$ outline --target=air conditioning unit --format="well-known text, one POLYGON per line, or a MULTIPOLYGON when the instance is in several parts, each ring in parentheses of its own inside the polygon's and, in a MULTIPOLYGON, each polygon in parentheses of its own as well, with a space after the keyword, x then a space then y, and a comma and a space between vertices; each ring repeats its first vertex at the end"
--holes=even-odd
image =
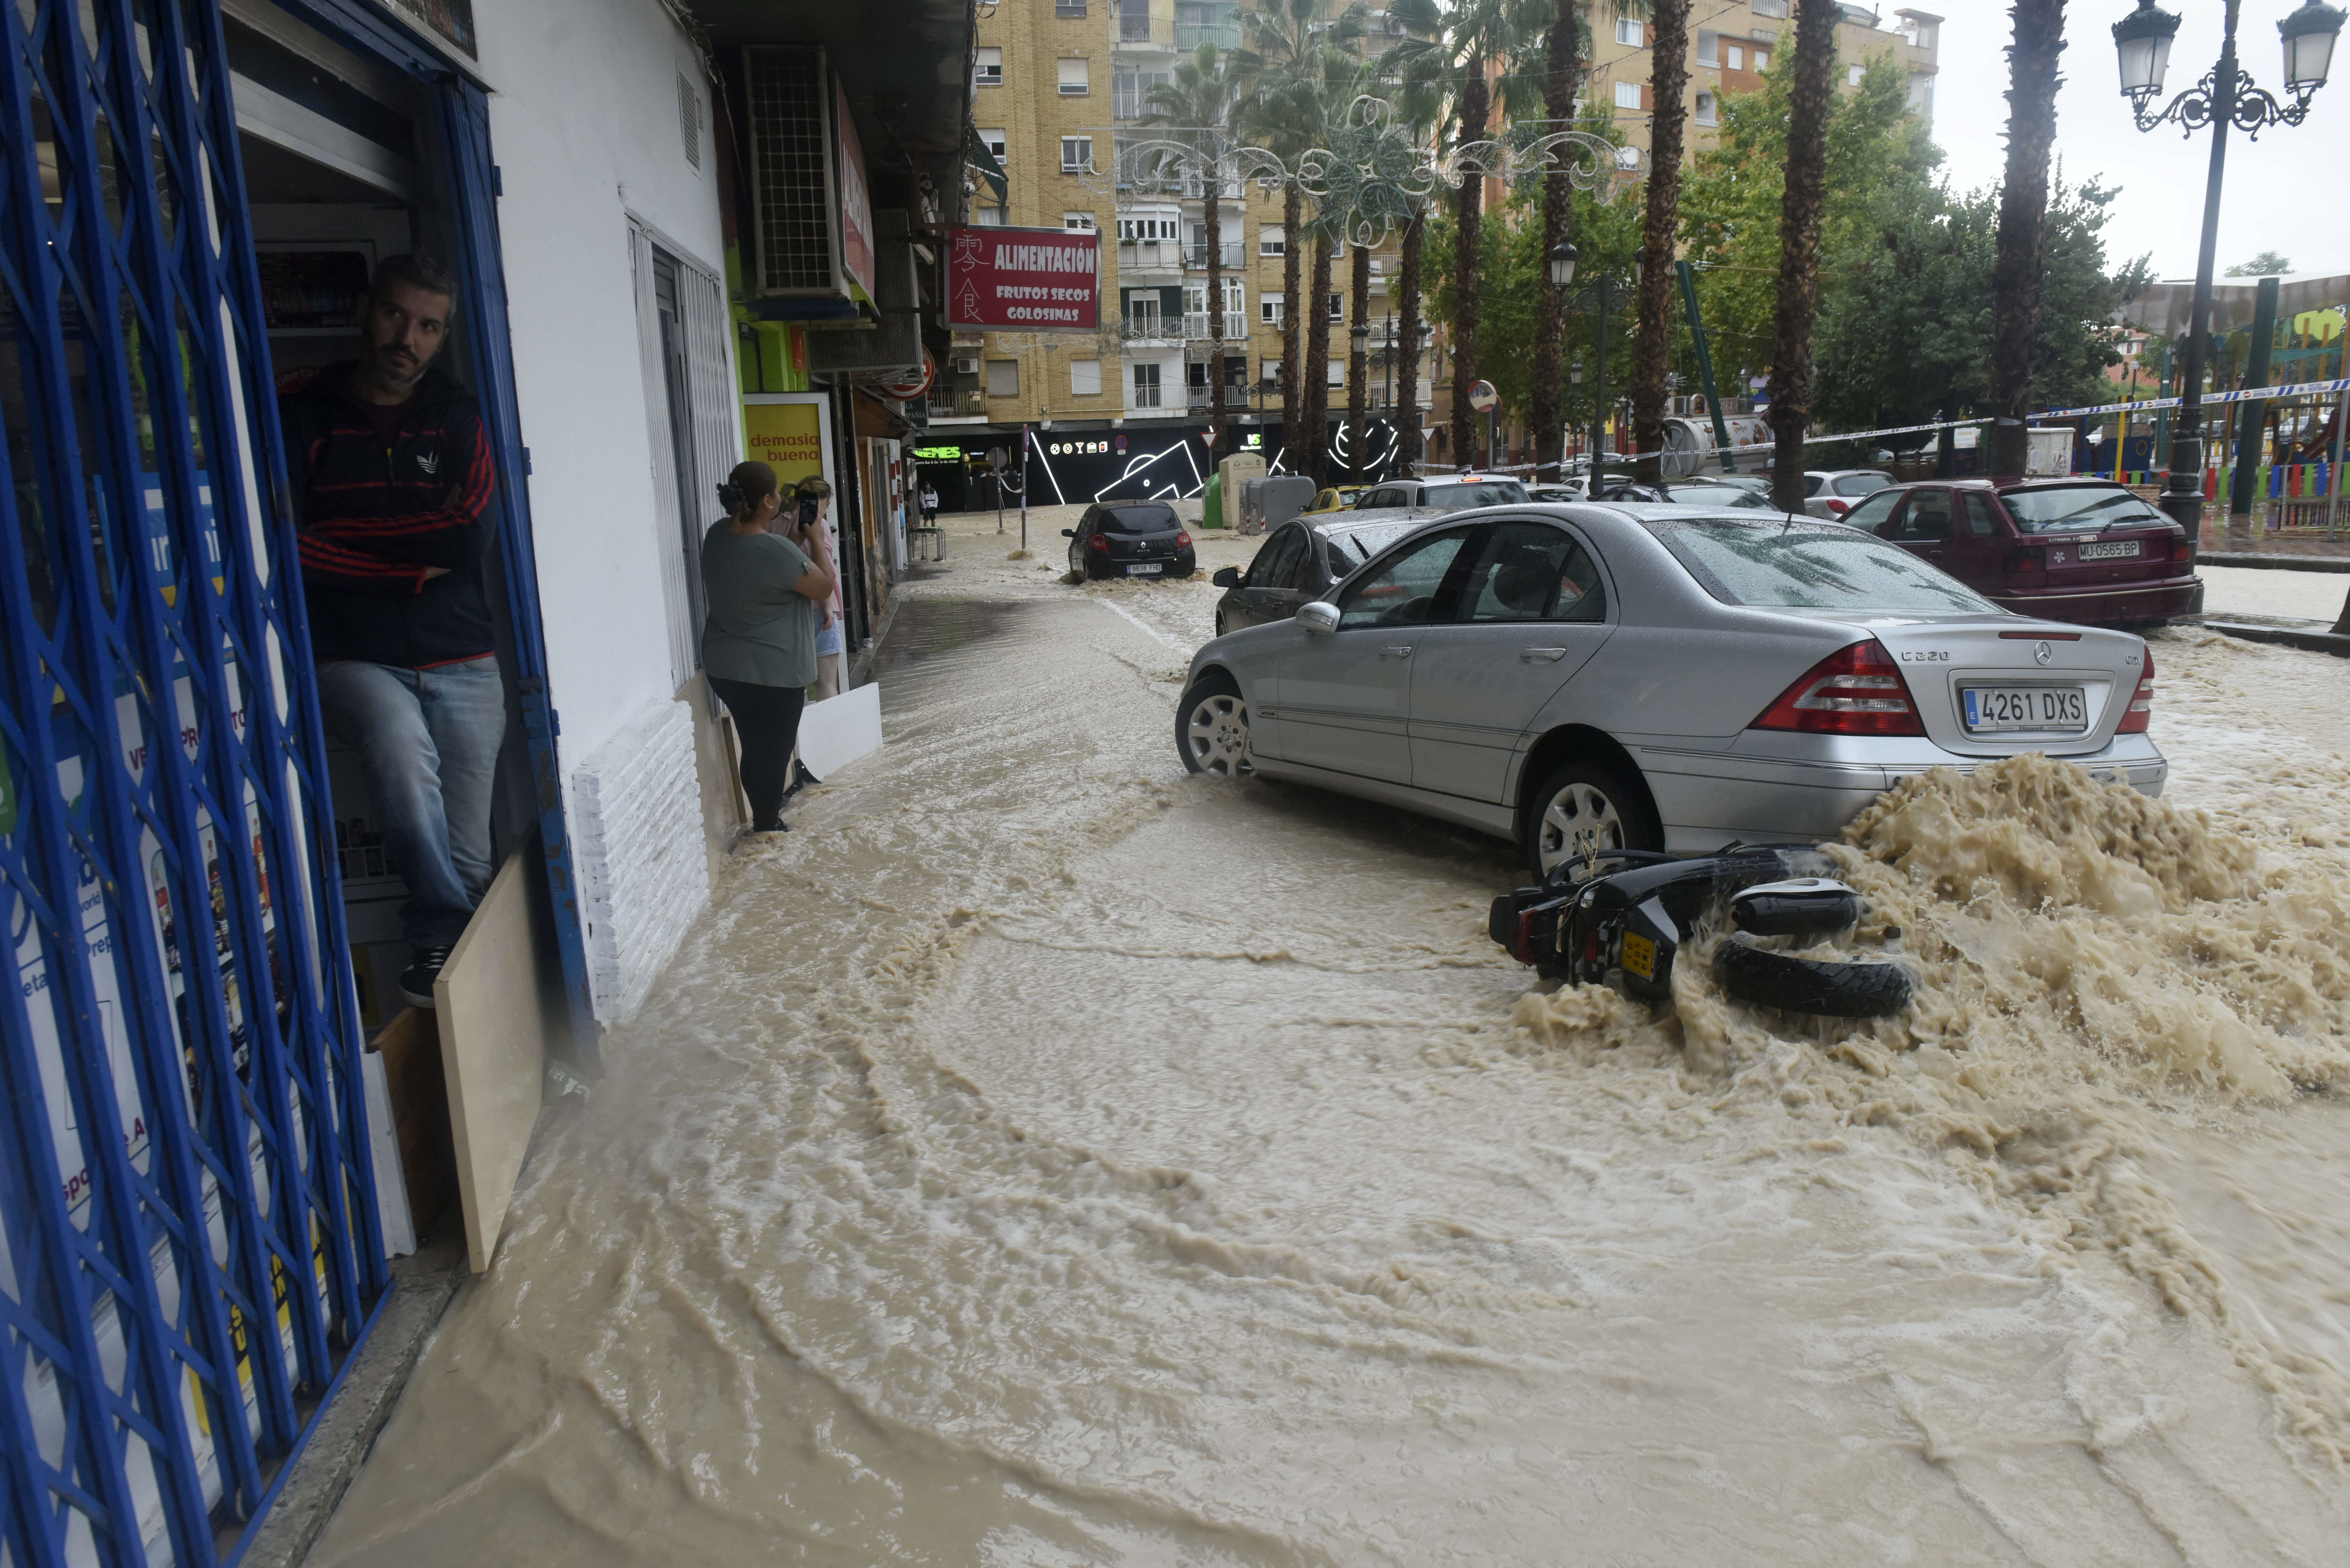
POLYGON ((956 355, 952 360, 954 373, 965 375, 975 375, 981 372, 981 357, 976 354, 956 355))

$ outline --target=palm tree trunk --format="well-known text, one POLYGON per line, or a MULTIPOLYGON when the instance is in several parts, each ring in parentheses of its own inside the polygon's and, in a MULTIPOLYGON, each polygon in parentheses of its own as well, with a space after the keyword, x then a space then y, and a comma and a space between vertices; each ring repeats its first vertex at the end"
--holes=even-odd
POLYGON ((1813 390, 1812 337, 1816 308, 1819 239, 1824 202, 1825 128, 1831 102, 1835 27, 1843 14, 1836 0, 1798 0, 1781 228, 1782 254, 1779 272, 1773 363, 1768 387, 1770 423, 1775 438, 1772 472, 1775 505, 1787 512, 1800 512, 1804 504, 1804 445, 1813 390))
POLYGON ((1411 465, 1422 458, 1419 402, 1419 346, 1422 330, 1420 296, 1425 234, 1425 214, 1416 213, 1403 234, 1398 286, 1400 296, 1400 341, 1389 349, 1398 356, 1396 418, 1399 423, 1400 468, 1398 477, 1413 477, 1411 465))
MULTIPOLYGON (((1663 446, 1670 346, 1674 242, 1686 113, 1687 53, 1690 0, 1655 0, 1651 9, 1653 34, 1651 168, 1648 182, 1643 244, 1645 264, 1638 283, 1632 390, 1635 451, 1643 454, 1659 454, 1663 446)), ((1635 474, 1645 483, 1661 479, 1661 455, 1640 456, 1635 474)))
POLYGON ((1357 235, 1352 253, 1350 346, 1348 359, 1348 482, 1360 483, 1367 441, 1365 414, 1367 382, 1367 358, 1364 348, 1369 296, 1369 251, 1357 235))
POLYGON ((1303 417, 1306 431, 1311 473, 1320 486, 1328 484, 1327 432, 1328 297, 1331 275, 1330 237, 1318 230, 1315 236, 1311 286, 1307 302, 1310 310, 1303 378, 1305 404, 1303 417))
POLYGON ((1210 461, 1211 464, 1223 454, 1225 428, 1224 392, 1223 275, 1221 256, 1220 170, 1211 164, 1204 197, 1204 225, 1208 254, 1208 323, 1211 358, 1207 379, 1211 396, 1210 423, 1211 433, 1210 461))
POLYGON ((1998 225, 1993 278, 1991 472, 2020 475, 2024 470, 2028 444, 2024 421, 2030 411, 2043 290, 2042 241, 2048 192, 2048 171, 2054 133, 2059 56, 2063 49, 2064 0, 2013 0, 2007 153, 1998 225))
POLYGON ((1283 218, 1284 306, 1282 337, 1283 360, 1283 444, 1292 473, 1305 472, 1302 464, 1306 455, 1303 425, 1301 340, 1300 328, 1303 297, 1300 291, 1302 193, 1295 182, 1284 185, 1283 218))
MULTIPOLYGON (((1532 414, 1536 463, 1555 463, 1563 460, 1563 369, 1566 291, 1549 281, 1548 254, 1570 239, 1572 225, 1572 185, 1566 171, 1570 156, 1563 151, 1544 175, 1542 256, 1538 271, 1532 390, 1532 414)), ((1577 78, 1578 7, 1576 0, 1559 0, 1549 33, 1544 95, 1545 114, 1554 130, 1565 129, 1573 117, 1573 95, 1577 78)))
MULTIPOLYGON (((1483 173, 1471 171, 1463 177, 1458 197, 1454 276, 1455 295, 1452 354, 1451 442, 1456 462, 1466 465, 1474 448, 1477 416, 1468 403, 1468 394, 1478 375, 1478 324, 1481 303, 1480 252, 1483 173)), ((1486 139, 1489 95, 1482 57, 1477 55, 1469 60, 1460 95, 1459 139, 1463 144, 1486 139)))

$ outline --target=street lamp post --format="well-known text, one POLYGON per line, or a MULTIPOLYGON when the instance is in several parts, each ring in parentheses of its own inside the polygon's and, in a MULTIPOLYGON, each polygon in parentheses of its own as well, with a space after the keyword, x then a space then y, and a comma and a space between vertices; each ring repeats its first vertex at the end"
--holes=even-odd
POLYGON ((2207 361, 2218 229, 2228 131, 2231 125, 2255 138, 2265 127, 2301 124, 2314 92, 2326 82, 2334 45, 2346 19, 2345 11, 2311 0, 2279 23, 2288 105, 2259 88, 2238 67, 2237 36, 2241 0, 2225 0, 2223 41, 2216 67, 2158 112, 2147 110, 2160 94, 2172 40, 2181 18, 2140 0, 2137 9, 2112 26, 2119 64, 2121 93, 2131 100, 2135 122, 2142 131, 2173 120, 2188 134, 2210 125, 2211 139, 2195 291, 2181 373, 2180 407, 2170 441, 2170 460, 2161 506, 2187 530, 2190 552, 2199 551, 2205 444, 2201 401, 2207 361))

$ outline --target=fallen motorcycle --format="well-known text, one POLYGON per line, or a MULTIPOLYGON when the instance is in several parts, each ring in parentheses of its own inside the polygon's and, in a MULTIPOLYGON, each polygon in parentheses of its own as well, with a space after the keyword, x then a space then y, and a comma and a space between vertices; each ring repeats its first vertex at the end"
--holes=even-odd
POLYGON ((1736 847, 1710 857, 1682 859, 1646 851, 1609 851, 1560 864, 1539 887, 1523 888, 1492 901, 1488 934, 1544 978, 1581 983, 1617 983, 1629 996, 1656 1003, 1670 997, 1672 967, 1680 950, 1709 917, 1722 919, 1730 932, 1717 947, 1711 969, 1724 993, 1755 1005, 1835 1017, 1887 1016, 1908 1006, 1914 984, 1908 970, 1895 962, 1816 960, 1757 945, 1755 939, 1786 937, 1813 942, 1856 928, 1864 911, 1859 894, 1830 875, 1834 864, 1815 849, 1799 846, 1736 847))

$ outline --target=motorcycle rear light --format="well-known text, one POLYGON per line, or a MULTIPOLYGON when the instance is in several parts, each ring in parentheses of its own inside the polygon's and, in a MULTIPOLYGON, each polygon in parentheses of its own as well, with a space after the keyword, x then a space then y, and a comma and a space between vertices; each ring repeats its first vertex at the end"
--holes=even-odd
POLYGON ((2046 551, 2043 545, 2029 545, 2008 550, 2003 560, 2003 568, 2010 573, 2036 572, 2046 570, 2046 551))
POLYGON ((1880 642, 1869 639, 1846 646, 1808 670, 1752 722, 1752 728, 1830 734, 1915 736, 1926 733, 1898 666, 1880 642))
POLYGON ((1090 536, 1087 546, 1090 550, 1107 554, 1109 548, 1106 535, 1098 533, 1090 536))
POLYGON ((2154 691, 2154 666, 2149 649, 2143 650, 2141 674, 2129 705, 2116 729, 2117 733, 2145 733, 2149 727, 2154 691))

